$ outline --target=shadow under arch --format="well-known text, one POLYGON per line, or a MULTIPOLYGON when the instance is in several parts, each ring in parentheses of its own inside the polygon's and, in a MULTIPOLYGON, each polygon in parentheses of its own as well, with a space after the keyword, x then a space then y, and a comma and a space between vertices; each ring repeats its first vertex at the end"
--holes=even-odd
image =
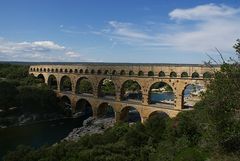
POLYGON ((63 95, 60 99, 60 106, 63 108, 64 112, 67 116, 71 116, 72 114, 72 110, 71 101, 69 97, 65 95, 63 95))
POLYGON ((120 121, 125 122, 129 122, 129 123, 133 122, 137 122, 141 121, 141 116, 140 114, 135 107, 129 106, 127 106, 123 108, 120 113, 120 121))
POLYGON ((37 78, 39 79, 40 83, 45 83, 45 78, 43 74, 38 74, 37 78))
POLYGON ((98 108, 97 111, 97 117, 100 118, 113 118, 115 117, 115 113, 114 109, 109 103, 105 102, 103 103, 101 103, 98 108))
POLYGON ((51 88, 49 89, 57 90, 57 81, 56 77, 52 74, 48 77, 48 86, 51 88))
POLYGON ((69 77, 65 75, 66 76, 61 77, 60 84, 60 91, 72 91, 72 85, 70 77, 69 77))
POLYGON ((170 118, 168 114, 166 112, 160 111, 153 111, 153 112, 149 114, 148 119, 148 120, 151 119, 158 117, 160 118, 164 118, 165 119, 170 118))
POLYGON ((88 100, 84 99, 79 99, 76 104, 76 107, 74 115, 76 117, 80 117, 84 119, 88 119, 86 118, 91 117, 93 116, 93 111, 92 106, 89 102, 88 100))
POLYGON ((92 84, 88 78, 86 77, 82 77, 78 79, 76 83, 76 87, 75 92, 77 94, 91 94, 92 96, 93 92, 93 88, 92 84))
POLYGON ((149 90, 149 98, 148 103, 151 104, 157 104, 155 105, 166 104, 173 105, 175 101, 176 98, 175 95, 173 88, 167 83, 162 81, 160 81, 152 84, 149 90))
POLYGON ((142 99, 142 92, 140 84, 136 81, 129 79, 131 80, 127 80, 122 84, 121 89, 121 100, 136 101, 141 101, 142 99))

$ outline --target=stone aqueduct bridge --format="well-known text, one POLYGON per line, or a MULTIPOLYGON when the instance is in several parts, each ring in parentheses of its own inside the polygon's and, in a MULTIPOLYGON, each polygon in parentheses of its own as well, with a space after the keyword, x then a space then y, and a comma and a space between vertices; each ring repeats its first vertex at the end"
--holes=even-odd
POLYGON ((166 114, 170 117, 175 117, 179 112, 183 110, 183 92, 187 85, 192 84, 200 84, 205 86, 208 81, 204 78, 209 76, 209 74, 213 72, 213 69, 202 65, 172 64, 124 64, 112 63, 108 64, 102 63, 82 63, 84 64, 58 65, 31 65, 28 72, 36 77, 40 75, 44 76, 45 83, 49 84, 49 77, 52 75, 56 77, 57 83, 57 89, 56 91, 59 97, 67 96, 71 102, 72 110, 75 111, 76 103, 81 99, 85 99, 90 103, 93 112, 93 116, 97 117, 100 105, 104 103, 112 106, 114 110, 116 120, 121 120, 124 109, 128 107, 134 107, 139 112, 142 122, 151 116, 156 113, 162 112, 166 114), (166 83, 172 87, 175 97, 174 104, 171 105, 167 104, 150 104, 149 99, 151 86, 157 82, 162 82, 166 83), (142 101, 126 101, 122 100, 121 90, 123 87, 124 82, 129 80, 132 80, 138 82, 141 88, 142 96, 142 101), (111 79, 115 86, 116 93, 114 98, 112 99, 99 96, 99 84, 105 79, 111 79), (76 83, 82 78, 86 78, 91 82, 93 89, 93 95, 80 94, 76 94, 76 83), (61 79, 66 76, 70 78, 72 87, 72 92, 67 92, 61 91, 61 79))

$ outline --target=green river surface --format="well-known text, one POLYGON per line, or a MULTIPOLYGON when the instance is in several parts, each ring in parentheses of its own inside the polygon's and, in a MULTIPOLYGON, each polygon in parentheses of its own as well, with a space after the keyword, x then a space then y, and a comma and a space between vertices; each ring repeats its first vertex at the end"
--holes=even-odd
POLYGON ((83 126, 82 125, 83 119, 78 118, 76 119, 70 118, 66 118, 66 119, 47 121, 36 123, 29 125, 14 127, 0 129, 0 160, 2 160, 2 157, 9 151, 13 150, 19 145, 28 145, 34 147, 39 147, 46 144, 50 145, 58 142, 62 139, 66 137, 73 129, 74 128, 83 126))

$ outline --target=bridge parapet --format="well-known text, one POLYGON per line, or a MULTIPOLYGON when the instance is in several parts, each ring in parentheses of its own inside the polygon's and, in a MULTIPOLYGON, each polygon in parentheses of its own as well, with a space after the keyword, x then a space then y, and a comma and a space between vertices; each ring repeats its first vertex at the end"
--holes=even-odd
MULTIPOLYGON (((41 75, 44 79, 45 83, 49 84, 51 75, 56 78, 56 84, 57 88, 55 90, 61 95, 65 94, 61 89, 61 83, 63 78, 66 77, 70 79, 71 83, 71 92, 65 93, 67 95, 72 99, 73 105, 81 97, 88 100, 93 104, 97 106, 98 102, 111 102, 115 106, 119 108, 115 110, 116 114, 120 112, 118 109, 122 108, 126 104, 137 106, 140 110, 140 114, 142 114, 142 120, 149 116, 147 111, 154 109, 160 111, 163 109, 169 116, 174 116, 183 109, 184 100, 183 90, 190 84, 200 84, 204 86, 208 84, 210 78, 212 78, 212 73, 216 70, 221 69, 218 66, 211 68, 201 65, 190 65, 168 64, 120 64, 100 64, 95 64, 66 65, 32 65, 29 69, 29 73, 37 76, 41 75), (149 102, 150 94, 152 85, 158 82, 163 82, 167 84, 172 88, 175 98, 170 108, 164 108, 170 106, 165 104, 159 105, 154 105, 149 102), (142 97, 141 101, 135 102, 125 102, 122 98, 122 89, 125 82, 130 80, 137 82, 141 86, 142 97), (115 96, 107 99, 100 96, 99 93, 99 83, 105 79, 110 79, 113 83, 116 89, 115 96), (78 81, 83 78, 88 79, 94 89, 92 95, 79 95, 76 90, 78 81)), ((96 114, 96 110, 92 111, 96 114)))

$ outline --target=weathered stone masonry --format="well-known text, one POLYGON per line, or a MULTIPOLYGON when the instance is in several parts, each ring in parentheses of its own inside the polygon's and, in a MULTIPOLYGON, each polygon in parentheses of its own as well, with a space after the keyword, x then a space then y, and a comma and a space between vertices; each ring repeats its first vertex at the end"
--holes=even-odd
POLYGON ((172 64, 124 64, 86 63, 87 64, 67 65, 31 65, 29 69, 29 73, 38 76, 42 74, 47 84, 48 84, 48 80, 51 75, 55 76, 57 81, 57 89, 56 91, 59 97, 66 96, 70 98, 73 111, 75 110, 76 104, 79 99, 85 99, 90 103, 93 109, 93 115, 97 117, 97 108, 103 103, 108 103, 114 108, 116 121, 120 119, 120 115, 124 108, 130 106, 136 108, 140 115, 143 122, 154 112, 163 112, 171 117, 175 117, 179 112, 183 110, 183 92, 187 85, 192 84, 197 84, 206 85, 209 81, 205 78, 213 73, 213 70, 219 70, 219 67, 210 68, 203 65, 172 64), (172 88, 176 98, 173 105, 167 105, 165 104, 156 106, 156 105, 149 104, 149 94, 151 86, 157 82, 163 82, 169 84, 172 88), (138 82, 141 87, 143 97, 141 102, 121 101, 121 90, 123 83, 128 80, 133 80, 138 82), (116 95, 114 99, 109 99, 98 97, 99 83, 104 79, 111 79, 115 85, 116 95), (88 79, 91 83, 93 87, 93 95, 76 94, 76 82, 83 77, 88 79), (72 85, 72 92, 64 92, 60 91, 60 85, 61 79, 65 76, 70 78, 72 85))

